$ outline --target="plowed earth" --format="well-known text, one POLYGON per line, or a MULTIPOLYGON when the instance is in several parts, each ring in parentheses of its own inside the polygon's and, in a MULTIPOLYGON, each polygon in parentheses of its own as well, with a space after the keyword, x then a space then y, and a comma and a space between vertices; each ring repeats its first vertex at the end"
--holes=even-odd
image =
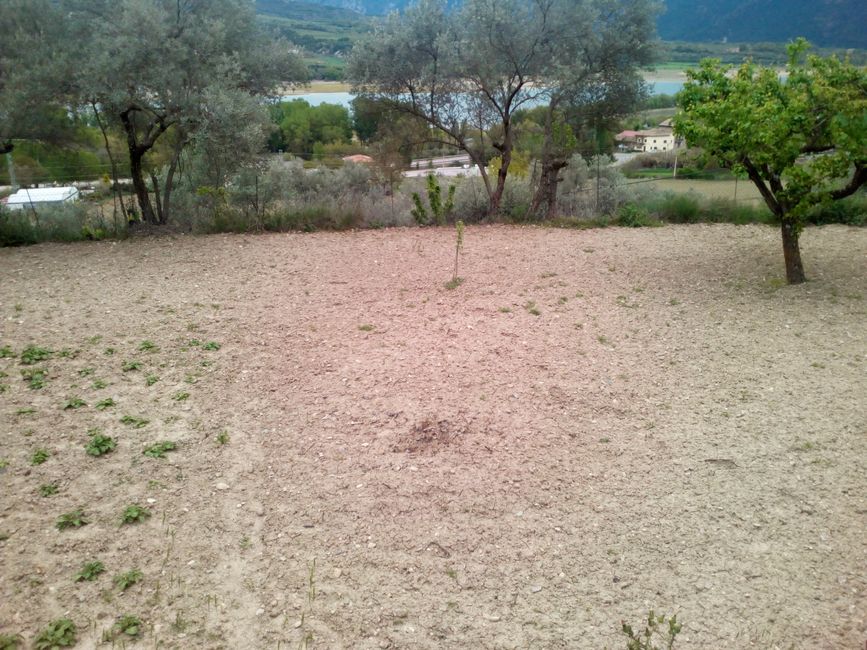
POLYGON ((624 648, 621 619, 637 627, 649 609, 677 616, 684 623, 676 648, 862 648, 867 629, 867 230, 833 227, 807 230, 801 241, 810 283, 785 286, 778 231, 766 227, 700 226, 574 231, 496 226, 467 228, 459 272, 465 283, 450 291, 455 236, 451 229, 406 229, 330 234, 155 238, 0 250, 0 346, 9 346, 0 396, 0 632, 32 639, 52 620, 68 616, 78 625, 79 648, 128 641, 111 627, 125 613, 143 620, 141 648, 624 648), (117 440, 116 450, 96 458, 83 449, 94 427, 117 440), (121 526, 121 512, 133 503, 150 509, 149 520, 121 526), (88 525, 58 531, 58 516, 81 507, 88 525), (85 561, 102 561, 107 571, 92 581, 73 581, 85 561), (31 344, 54 352, 34 365, 21 365, 20 353, 31 344), (111 578, 133 568, 144 577, 123 592, 111 578), (178 444, 161 459, 143 455, 144 448, 165 440, 178 444), (31 389, 21 373, 43 368, 43 387, 31 389), (32 466, 32 454, 41 447, 51 453, 46 462, 32 466), (45 484, 56 484, 57 494, 40 496, 45 484))

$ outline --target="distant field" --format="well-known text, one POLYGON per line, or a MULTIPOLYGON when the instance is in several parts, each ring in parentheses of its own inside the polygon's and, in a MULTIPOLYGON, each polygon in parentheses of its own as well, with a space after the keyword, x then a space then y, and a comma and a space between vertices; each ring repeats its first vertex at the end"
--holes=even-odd
POLYGON ((670 191, 680 193, 686 193, 692 191, 708 198, 715 198, 736 199, 740 201, 761 202, 761 196, 753 184, 748 181, 722 180, 699 180, 664 178, 652 182, 652 187, 660 191, 670 191))

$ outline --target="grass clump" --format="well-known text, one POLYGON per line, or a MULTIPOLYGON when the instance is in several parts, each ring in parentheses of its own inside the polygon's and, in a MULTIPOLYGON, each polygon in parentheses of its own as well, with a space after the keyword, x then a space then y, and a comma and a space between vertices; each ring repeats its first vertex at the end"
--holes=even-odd
POLYGON ((38 390, 44 387, 48 371, 44 368, 30 368, 32 369, 22 370, 21 372, 23 380, 28 382, 28 387, 32 390, 38 390))
POLYGON ((115 449, 117 445, 116 441, 111 437, 96 433, 91 438, 85 446, 86 454, 96 457, 106 455, 115 449))
POLYGON ((11 346, 6 345, 1 347, 0 348, 0 358, 10 358, 15 356, 14 352, 11 346))
POLYGON ((72 528, 79 528, 89 523, 82 509, 78 509, 61 515, 56 522, 56 526, 58 530, 64 530, 72 528))
POLYGON ((201 348, 206 351, 217 351, 221 349, 221 345, 215 341, 211 341, 206 343, 201 348))
POLYGON ((136 360, 131 360, 123 362, 122 367, 122 372, 130 372, 140 370, 142 367, 142 363, 136 360))
POLYGON ((164 458, 166 453, 177 449, 176 443, 169 441, 164 441, 147 446, 143 452, 144 456, 161 459, 164 458))
POLYGON ((129 415, 124 415, 120 420, 120 422, 126 425, 131 426, 137 429, 145 427, 149 422, 149 420, 129 415))
POLYGON ((159 377, 155 375, 148 375, 145 380, 146 386, 150 387, 159 381, 159 377))
POLYGON ((81 570, 76 574, 75 579, 76 582, 89 581, 93 581, 106 570, 103 563, 99 561, 92 561, 84 564, 81 570))
POLYGON ((76 410, 88 405, 81 398, 75 397, 72 398, 68 399, 64 406, 64 410, 76 410))
POLYGON ((217 442, 221 445, 225 445, 231 440, 227 431, 223 430, 217 436, 217 442))
POLYGON ((30 461, 32 465, 40 465, 47 461, 51 454, 48 450, 43 448, 40 448, 35 450, 31 456, 30 461))
POLYGON ((139 344, 138 350, 144 352, 152 352, 158 349, 156 345, 152 341, 148 340, 144 340, 139 344))
POLYGON ((23 646, 24 640, 20 634, 0 634, 0 650, 17 650, 23 646))
POLYGON ((628 637, 626 650, 672 650, 677 636, 681 632, 682 624, 678 623, 676 614, 670 617, 662 616, 657 616, 650 609, 643 631, 637 634, 629 624, 622 622, 622 633, 628 637))
POLYGON ((464 281, 464 279, 460 277, 455 277, 451 280, 450 280, 444 284, 445 288, 449 290, 453 290, 462 285, 464 281))
POLYGON ((536 306, 535 302, 531 301, 527 301, 524 306, 524 309, 529 313, 535 316, 539 316, 541 313, 539 309, 536 306))
POLYGON ((133 569, 123 573, 114 576, 113 581, 115 585, 123 592, 138 582, 144 577, 141 571, 137 569, 133 569))
POLYGON ((42 497, 49 497, 57 494, 59 490, 59 486, 55 483, 47 483, 39 486, 39 492, 42 497))
POLYGON ((125 508, 121 516, 121 525, 140 523, 151 517, 151 513, 147 508, 134 504, 125 508))
POLYGON ((366 332, 370 332, 374 330, 375 328, 373 325, 369 324, 362 324, 357 328, 361 331, 366 332))
POLYGON ((26 348, 21 354, 21 365, 33 365, 41 361, 50 359, 53 353, 51 350, 31 345, 26 348))
POLYGON ((74 646, 77 640, 77 627, 71 619, 65 618, 63 619, 58 619, 49 624, 48 627, 41 631, 34 641, 34 648, 37 650, 55 650, 58 648, 74 646))
POLYGON ((176 401, 183 401, 187 400, 190 396, 190 394, 191 393, 182 391, 175 393, 172 397, 172 399, 176 401))

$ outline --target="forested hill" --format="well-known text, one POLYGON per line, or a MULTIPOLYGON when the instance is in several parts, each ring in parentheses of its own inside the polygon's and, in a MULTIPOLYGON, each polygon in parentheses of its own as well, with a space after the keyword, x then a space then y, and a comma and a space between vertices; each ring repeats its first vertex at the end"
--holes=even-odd
MULTIPOLYGON (((660 17, 658 25, 661 38, 670 41, 711 42, 786 42, 798 36, 804 36, 816 45, 830 47, 851 47, 867 49, 867 8, 864 0, 665 0, 666 12, 660 17)), ((307 0, 306 4, 287 0, 257 0, 257 7, 262 14, 290 19, 298 19, 296 11, 304 11, 308 20, 312 19, 310 8, 311 4, 327 7, 338 7, 358 14, 383 15, 394 9, 401 9, 414 0, 307 0)), ((334 27, 347 22, 349 11, 322 16, 334 27)))
POLYGON ((732 42, 785 42, 802 35, 818 46, 867 48, 867 5, 864 0, 666 0, 667 11, 659 18, 658 27, 662 39, 701 42, 711 42, 726 39, 732 42))

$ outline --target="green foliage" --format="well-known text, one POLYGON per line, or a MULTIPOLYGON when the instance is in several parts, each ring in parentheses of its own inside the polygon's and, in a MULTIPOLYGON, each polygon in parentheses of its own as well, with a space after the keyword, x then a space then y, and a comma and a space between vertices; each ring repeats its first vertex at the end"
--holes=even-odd
POLYGON ((190 393, 186 392, 176 392, 172 397, 173 400, 178 401, 183 401, 187 400, 190 396, 190 393))
POLYGON ((161 442, 152 444, 146 448, 143 452, 144 455, 149 457, 163 459, 167 452, 177 450, 177 444, 171 441, 163 441, 161 442))
POLYGON ((10 358, 14 356, 14 352, 10 346, 6 345, 1 347, 0 348, 0 358, 10 358))
POLYGON ((112 582, 122 591, 126 591, 130 587, 140 581, 144 577, 141 571, 137 569, 132 569, 127 572, 115 575, 112 582))
POLYGON ((132 360, 126 361, 122 364, 122 372, 128 372, 140 370, 142 367, 142 363, 136 360, 132 360))
POLYGON ((84 564, 81 570, 76 574, 75 579, 76 582, 85 581, 93 581, 106 570, 103 563, 99 561, 92 561, 84 564))
POLYGON ((130 524, 139 523, 144 521, 151 517, 151 514, 149 510, 136 504, 133 504, 125 508, 121 516, 121 524, 130 524))
POLYGON ((445 204, 442 200, 442 191, 435 174, 428 174, 427 179, 427 197, 430 210, 430 215, 418 193, 412 193, 413 208, 411 214, 419 225, 444 225, 454 209, 455 186, 450 184, 445 204))
POLYGON ((126 233, 126 224, 108 222, 101 214, 88 212, 84 204, 80 202, 72 205, 45 207, 38 208, 38 219, 33 219, 31 211, 18 211, 6 213, 0 221, 0 246, 14 246, 31 245, 47 241, 74 242, 105 238, 109 235, 122 238, 126 233))
POLYGON ((62 531, 71 528, 78 528, 88 524, 89 523, 82 509, 79 509, 63 514, 57 519, 56 524, 57 529, 62 531))
POLYGON ((21 371, 22 377, 24 380, 28 382, 28 387, 32 390, 38 390, 44 387, 46 381, 46 377, 48 373, 47 369, 43 368, 29 368, 21 371))
POLYGON ((636 633, 630 625, 625 622, 622 623, 622 632, 627 638, 627 650, 672 650, 677 636, 681 632, 682 624, 678 623, 676 615, 666 618, 666 616, 656 616, 652 609, 648 615, 646 623, 643 631, 636 633), (656 645, 657 641, 661 645, 656 645))
POLYGON ((110 437, 97 433, 91 437, 91 438, 85 446, 86 451, 89 455, 97 457, 107 454, 114 450, 117 445, 116 441, 110 437))
POLYGON ((675 130, 693 146, 698 146, 738 173, 745 172, 761 193, 765 202, 781 224, 788 281, 792 283, 805 280, 798 247, 798 237, 807 217, 815 208, 852 195, 867 181, 867 130, 863 121, 867 112, 867 70, 833 57, 823 58, 808 53, 809 45, 801 39, 789 46, 789 61, 783 78, 776 69, 746 62, 734 71, 715 60, 704 60, 698 70, 688 71, 688 80, 678 97, 681 110, 675 118, 675 130))
POLYGON ((217 351, 221 348, 220 344, 214 341, 209 341, 202 346, 202 349, 206 351, 217 351))
POLYGON ((33 365, 41 361, 50 359, 53 354, 53 351, 32 345, 23 350, 20 357, 22 365, 33 365))
POLYGON ((149 420, 129 415, 124 415, 120 420, 120 422, 127 425, 137 429, 145 427, 149 422, 149 420))
POLYGON ((59 487, 56 483, 47 483, 39 486, 39 492, 42 497, 48 497, 57 494, 59 487))
POLYGON ((157 346, 153 342, 149 340, 145 340, 140 343, 138 348, 140 352, 141 351, 148 352, 152 352, 158 350, 157 346))
POLYGON ((270 107, 271 120, 279 127, 269 140, 269 148, 273 151, 281 150, 306 159, 312 158, 317 144, 322 152, 324 144, 348 143, 352 136, 352 125, 348 109, 342 106, 324 103, 317 106, 312 106, 302 98, 279 103, 270 107))
POLYGON ((23 637, 19 634, 0 634, 0 650, 17 650, 22 647, 23 647, 24 641, 23 637))
POLYGON ((151 386, 159 381, 159 377, 155 375, 152 374, 147 376, 145 382, 147 386, 151 386))
POLYGON ((217 442, 221 445, 225 445, 231 440, 227 431, 223 430, 217 436, 217 442))
POLYGON ((636 228, 653 226, 658 224, 652 220, 646 209, 640 206, 633 204, 626 204, 619 209, 616 223, 620 226, 636 228))
POLYGON ((64 406, 64 410, 76 410, 83 407, 88 405, 83 400, 77 397, 75 397, 67 400, 64 406))
POLYGON ((39 448, 32 453, 30 461, 32 465, 40 465, 47 461, 51 454, 48 450, 43 448, 39 448))
POLYGON ((70 619, 65 618, 52 621, 47 628, 41 631, 34 641, 34 648, 37 650, 56 650, 63 647, 70 647, 76 644, 77 638, 77 628, 74 622, 70 619))
POLYGON ((103 411, 111 407, 116 406, 116 402, 111 398, 106 398, 96 403, 95 408, 100 411, 103 411))
POLYGON ((120 617, 114 625, 114 629, 117 634, 122 634, 131 637, 138 637, 141 632, 142 625, 141 621, 138 617, 130 615, 125 615, 120 617))

